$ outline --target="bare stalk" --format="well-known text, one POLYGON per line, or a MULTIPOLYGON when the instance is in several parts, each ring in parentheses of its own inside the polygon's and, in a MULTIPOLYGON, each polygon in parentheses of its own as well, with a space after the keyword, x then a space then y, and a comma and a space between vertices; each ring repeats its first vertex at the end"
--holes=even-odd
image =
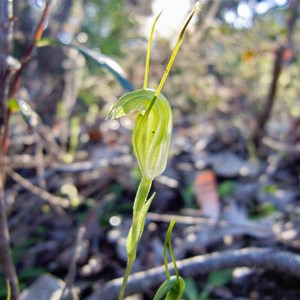
POLYGON ((284 52, 286 48, 285 46, 279 46, 275 53, 275 57, 273 69, 272 80, 269 88, 269 92, 265 100, 261 111, 257 118, 255 126, 253 132, 252 136, 252 140, 257 149, 260 147, 262 140, 265 135, 267 122, 270 119, 275 100, 278 86, 278 80, 282 71, 283 64, 284 58, 284 52))

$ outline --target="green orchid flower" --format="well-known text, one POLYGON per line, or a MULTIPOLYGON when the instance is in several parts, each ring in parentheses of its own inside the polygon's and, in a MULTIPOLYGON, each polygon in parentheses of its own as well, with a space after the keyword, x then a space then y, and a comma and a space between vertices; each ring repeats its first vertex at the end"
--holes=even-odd
MULTIPOLYGON (((147 87, 152 39, 156 23, 161 13, 156 18, 153 24, 149 39, 146 59, 145 76, 143 89, 137 90, 126 94, 119 99, 112 108, 108 118, 119 118, 137 110, 138 114, 133 131, 132 139, 133 147, 141 171, 142 177, 134 202, 132 223, 127 240, 127 253, 128 257, 127 264, 119 297, 119 300, 122 300, 125 294, 126 285, 136 257, 137 246, 143 231, 147 213, 154 197, 154 193, 148 200, 148 196, 153 179, 162 174, 166 168, 172 131, 172 112, 168 100, 160 93, 176 56, 182 41, 184 33, 197 8, 197 3, 185 24, 180 34, 172 54, 157 90, 148 89, 147 87)), ((182 286, 180 281, 177 277, 174 288, 170 293, 171 296, 174 291, 178 294, 177 289, 182 290, 182 286)), ((173 280, 169 279, 168 286, 173 284, 173 280)))

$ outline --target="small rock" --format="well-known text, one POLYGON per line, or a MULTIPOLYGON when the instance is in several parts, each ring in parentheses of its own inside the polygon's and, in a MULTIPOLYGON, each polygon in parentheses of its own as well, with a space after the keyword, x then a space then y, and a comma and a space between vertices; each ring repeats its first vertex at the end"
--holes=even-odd
POLYGON ((230 151, 223 151, 216 154, 200 155, 197 156, 197 161, 194 162, 197 168, 210 165, 213 169, 217 175, 224 177, 231 177, 242 176, 253 177, 258 176, 259 171, 257 167, 253 164, 247 161, 242 159, 238 156, 230 151))
MULTIPOLYGON (((57 278, 52 275, 48 274, 42 274, 28 289, 24 290, 20 296, 20 300, 31 300, 35 299, 42 300, 59 300, 65 284, 62 280, 57 278)), ((64 294, 67 294, 67 290, 66 293, 64 294)))

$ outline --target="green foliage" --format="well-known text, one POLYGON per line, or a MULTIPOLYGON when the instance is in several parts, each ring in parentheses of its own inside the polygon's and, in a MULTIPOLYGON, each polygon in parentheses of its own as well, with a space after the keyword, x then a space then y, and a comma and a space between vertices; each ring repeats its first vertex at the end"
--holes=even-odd
POLYGON ((226 180, 228 181, 226 181, 222 182, 218 187, 218 190, 220 197, 224 197, 232 195, 233 191, 234 193, 235 184, 236 186, 235 182, 226 180))
POLYGON ((198 290, 197 285, 194 279, 190 278, 186 278, 188 279, 185 279, 185 290, 184 294, 187 299, 188 300, 198 300, 199 291, 198 290))
POLYGON ((232 271, 230 270, 220 270, 222 271, 218 271, 212 272, 210 273, 207 279, 207 281, 201 292, 199 290, 195 281, 191 278, 186 279, 185 282, 186 286, 185 291, 185 295, 187 299, 188 300, 207 300, 211 299, 210 295, 213 290, 217 288, 219 288, 229 283, 232 277, 232 271))
POLYGON ((88 34, 91 48, 100 47, 103 53, 115 55, 120 55, 122 46, 125 41, 126 32, 133 26, 124 8, 124 1, 120 0, 113 0, 109 1, 101 0, 93 0, 88 3, 89 4, 84 6, 84 11, 86 15, 82 27, 82 31, 88 34))
POLYGON ((187 185, 181 190, 180 190, 182 198, 183 198, 184 206, 184 207, 188 209, 192 209, 196 208, 195 197, 195 192, 194 183, 192 180, 187 183, 187 185))
POLYGON ((275 213, 278 212, 278 211, 273 203, 269 202, 266 202, 261 205, 261 211, 263 215, 264 217, 265 215, 265 217, 275 213))
POLYGON ((19 272, 18 277, 20 281, 21 282, 25 282, 29 280, 32 280, 36 278, 40 275, 41 275, 46 272, 45 268, 38 267, 34 267, 34 266, 25 269, 19 272))
POLYGON ((20 110, 17 100, 14 98, 10 98, 8 101, 8 107, 12 113, 13 112, 20 111, 20 110))
POLYGON ((264 185, 262 188, 264 192, 271 194, 274 194, 278 189, 276 185, 264 185))
POLYGON ((215 288, 224 286, 225 285, 231 280, 232 276, 232 271, 230 270, 221 270, 219 271, 211 272, 207 280, 207 284, 215 288))
POLYGON ((250 215, 253 220, 257 220, 269 216, 278 212, 278 210, 272 202, 265 202, 261 204, 261 205, 253 207, 250 208, 250 215))
POLYGON ((213 289, 222 287, 223 286, 227 284, 231 280, 232 276, 232 271, 230 270, 221 270, 219 271, 211 272, 208 277, 207 282, 200 295, 199 296, 198 300, 210 300, 209 295, 213 289))
MULTIPOLYGON (((18 277, 19 283, 21 290, 25 289, 28 285, 31 282, 37 278, 42 274, 45 273, 46 269, 41 267, 32 266, 21 270, 18 274, 18 277)), ((38 238, 29 238, 31 239, 27 239, 24 243, 19 246, 14 247, 12 253, 15 264, 21 262, 21 258, 23 253, 28 250, 31 246, 35 245, 39 240, 38 238)), ((10 287, 8 281, 5 281, 2 272, 1 267, 0 270, 0 299, 4 299, 6 295, 6 299, 10 299, 10 287)))

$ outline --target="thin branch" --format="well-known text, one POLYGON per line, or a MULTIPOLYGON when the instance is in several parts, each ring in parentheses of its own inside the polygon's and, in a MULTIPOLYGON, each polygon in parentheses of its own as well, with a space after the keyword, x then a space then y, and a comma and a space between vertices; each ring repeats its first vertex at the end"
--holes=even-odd
MULTIPOLYGON (((274 271, 300 278, 300 256, 286 251, 275 251, 269 248, 247 248, 240 250, 233 250, 203 255, 177 261, 177 266, 181 275, 183 278, 196 276, 219 270, 239 267, 260 268, 270 271, 274 271)), ((127 288, 127 295, 150 290, 162 283, 166 278, 164 266, 159 266, 145 271, 136 273, 129 277, 127 288)), ((111 281, 90 296, 87 300, 95 300, 102 299, 111 300, 116 299, 122 282, 122 277, 111 281)), ((173 264, 169 263, 169 271, 174 272, 173 264)))
MULTIPOLYGON (((69 268, 68 273, 65 279, 65 283, 61 296, 59 300, 63 300, 68 289, 71 294, 72 292, 72 287, 74 284, 74 282, 76 274, 76 266, 81 253, 81 248, 85 232, 86 232, 86 229, 83 225, 78 229, 76 241, 74 248, 74 252, 69 268)), ((77 295, 72 295, 73 300, 77 299, 77 295)))
POLYGON ((298 17, 299 19, 300 11, 300 2, 297 0, 290 0, 289 7, 289 15, 287 19, 288 38, 288 42, 289 46, 292 50, 293 52, 294 48, 294 42, 293 42, 296 24, 298 17))
POLYGON ((262 140, 265 135, 266 127, 268 121, 271 115, 275 100, 277 89, 277 85, 279 77, 281 73, 284 59, 284 54, 286 47, 281 45, 277 49, 275 53, 275 57, 273 69, 272 80, 269 89, 268 95, 263 104, 262 110, 258 116, 256 122, 252 135, 252 140, 257 149, 260 147, 262 140))
POLYGON ((8 168, 8 172, 10 176, 24 188, 29 191, 35 195, 36 195, 47 201, 54 209, 62 208, 66 208, 70 206, 70 202, 66 199, 53 195, 45 190, 39 187, 34 185, 28 180, 24 178, 12 169, 8 168))
POLYGON ((37 44, 41 38, 44 31, 45 26, 49 16, 51 7, 52 0, 49 0, 46 5, 44 10, 40 21, 37 27, 35 32, 33 41, 31 45, 25 50, 23 56, 21 60, 21 65, 19 69, 16 73, 13 80, 12 87, 12 97, 16 97, 17 93, 19 89, 19 84, 21 75, 24 69, 28 63, 31 57, 31 55, 37 44))
POLYGON ((7 280, 10 287, 11 295, 11 300, 18 300, 19 290, 18 280, 15 268, 13 263, 10 245, 10 238, 7 220, 6 210, 6 206, 4 200, 4 196, 3 183, 0 179, 0 238, 0 249, 1 253, 0 257, 1 261, 1 265, 3 270, 4 278, 7 280))
POLYGON ((209 29, 210 29, 211 25, 212 22, 217 14, 222 3, 222 1, 213 1, 209 2, 208 0, 209 5, 210 5, 206 13, 201 15, 203 16, 203 19, 201 21, 200 26, 198 27, 194 37, 193 36, 192 43, 199 45, 209 29))

